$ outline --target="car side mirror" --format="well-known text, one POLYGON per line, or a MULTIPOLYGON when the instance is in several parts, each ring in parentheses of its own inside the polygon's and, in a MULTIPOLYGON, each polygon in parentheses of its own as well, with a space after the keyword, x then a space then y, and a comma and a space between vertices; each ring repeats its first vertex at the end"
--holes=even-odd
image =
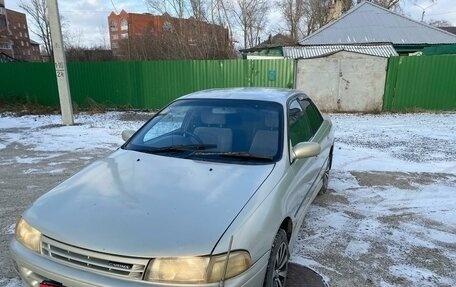
POLYGON ((121 136, 122 134, 122 138, 125 142, 129 140, 135 132, 134 130, 123 130, 121 136))
POLYGON ((320 144, 313 142, 301 142, 296 145, 293 149, 294 157, 294 159, 299 159, 313 157, 319 155, 321 151, 321 147, 320 144))

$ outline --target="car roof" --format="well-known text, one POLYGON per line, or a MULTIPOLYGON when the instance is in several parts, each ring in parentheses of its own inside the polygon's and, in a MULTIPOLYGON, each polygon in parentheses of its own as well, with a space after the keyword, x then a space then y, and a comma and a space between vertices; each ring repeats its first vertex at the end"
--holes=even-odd
POLYGON ((204 90, 192 93, 178 99, 231 99, 254 100, 259 100, 276 102, 281 104, 286 105, 288 99, 298 94, 303 95, 306 97, 304 93, 298 90, 289 89, 273 88, 230 88, 226 89, 216 89, 204 90))

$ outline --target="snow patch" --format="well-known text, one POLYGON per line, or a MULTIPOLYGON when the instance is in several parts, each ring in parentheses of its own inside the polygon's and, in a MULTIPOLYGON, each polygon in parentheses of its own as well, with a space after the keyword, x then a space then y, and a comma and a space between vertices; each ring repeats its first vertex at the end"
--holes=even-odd
POLYGON ((15 142, 26 146, 30 146, 30 150, 53 152, 60 151, 64 152, 81 150, 102 149, 106 149, 113 150, 122 144, 121 133, 123 129, 137 129, 144 123, 141 121, 120 121, 119 118, 122 113, 114 112, 94 115, 82 114, 75 115, 75 126, 65 126, 61 124, 61 117, 58 115, 36 116, 10 117, 12 116, 1 117, 0 129, 2 132, 2 145, 5 146, 15 142))
POLYGON ((437 275, 433 272, 427 269, 423 268, 419 268, 412 265, 401 264, 399 265, 394 265, 388 268, 392 275, 404 280, 412 282, 413 286, 441 286, 449 284, 454 286, 454 282, 449 282, 449 280, 441 277, 437 275), (425 281, 427 284, 423 285, 425 281))
POLYGON ((362 255, 367 253, 369 251, 370 245, 368 242, 358 241, 350 241, 350 242, 346 248, 344 254, 346 256, 356 260, 362 255))
POLYGON ((0 285, 6 287, 24 287, 24 286, 19 278, 14 278, 10 279, 4 278, 0 278, 0 285))
POLYGON ((16 224, 13 224, 9 226, 2 229, 2 234, 5 235, 12 235, 16 232, 15 231, 16 224))

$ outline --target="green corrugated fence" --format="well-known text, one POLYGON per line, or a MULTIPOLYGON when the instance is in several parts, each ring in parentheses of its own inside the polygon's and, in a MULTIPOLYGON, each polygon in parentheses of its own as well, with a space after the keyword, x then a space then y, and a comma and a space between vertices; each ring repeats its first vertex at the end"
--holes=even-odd
MULTIPOLYGON (((72 100, 80 107, 87 107, 90 101, 110 107, 128 107, 142 109, 151 109, 160 108, 170 101, 185 94, 203 89, 233 87, 276 87, 289 88, 293 87, 295 65, 293 60, 222 60, 200 61, 185 60, 181 61, 118 62, 94 62, 68 63, 68 70, 72 100)), ((5 102, 22 101, 57 107, 59 102, 54 67, 52 63, 2 63, 0 67, 0 100, 5 102)))
POLYGON ((440 56, 402 57, 390 57, 388 64, 388 69, 386 81, 383 108, 386 111, 399 111, 430 110, 451 111, 456 110, 456 55, 442 55, 440 56))

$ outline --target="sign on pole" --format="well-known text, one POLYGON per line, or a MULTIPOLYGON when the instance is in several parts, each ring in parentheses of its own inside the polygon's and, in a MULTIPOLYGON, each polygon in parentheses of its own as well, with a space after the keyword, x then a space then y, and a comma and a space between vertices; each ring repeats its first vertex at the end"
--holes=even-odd
POLYGON ((67 74, 67 68, 62 37, 61 27, 59 14, 57 0, 46 0, 48 9, 48 13, 53 50, 55 67, 61 111, 63 124, 68 125, 74 125, 72 102, 67 74))

